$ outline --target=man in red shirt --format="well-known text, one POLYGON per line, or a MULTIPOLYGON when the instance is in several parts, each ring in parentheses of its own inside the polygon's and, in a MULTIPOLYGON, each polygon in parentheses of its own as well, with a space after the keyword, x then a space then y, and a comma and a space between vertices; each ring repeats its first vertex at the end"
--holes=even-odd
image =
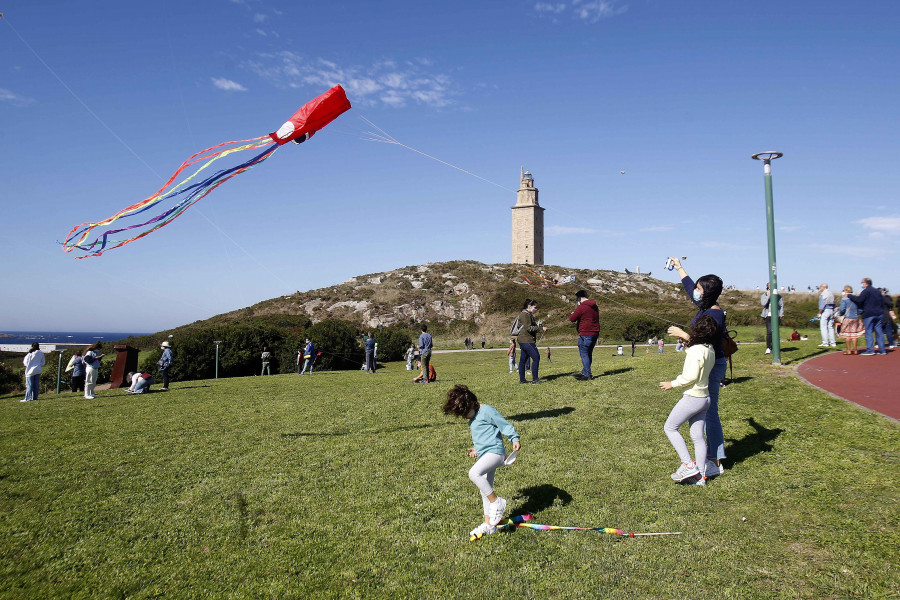
POLYGON ((568 317, 570 321, 577 323, 578 339, 578 346, 583 366, 581 373, 573 375, 575 379, 581 381, 588 381, 592 379, 591 367, 593 350, 597 342, 599 334, 599 312, 596 303, 592 300, 588 299, 586 291, 580 290, 576 295, 576 301, 578 305, 575 311, 568 317))

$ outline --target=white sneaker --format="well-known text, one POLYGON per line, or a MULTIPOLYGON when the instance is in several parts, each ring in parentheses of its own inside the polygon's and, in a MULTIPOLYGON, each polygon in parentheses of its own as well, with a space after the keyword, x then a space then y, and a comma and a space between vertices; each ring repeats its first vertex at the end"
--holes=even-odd
POLYGON ((497 532, 499 530, 497 528, 488 524, 483 522, 477 527, 470 532, 470 541, 475 541, 481 539, 485 535, 489 535, 497 532))
POLYGON ((692 482, 693 485, 702 486, 706 486, 706 479, 707 478, 702 475, 697 475, 696 480, 692 482))
POLYGON ((489 504, 488 516, 489 516, 490 525, 495 527, 502 519, 507 505, 507 501, 499 496, 496 501, 489 504))
POLYGON ((689 465, 684 463, 670 476, 674 481, 679 482, 691 477, 697 476, 701 472, 693 462, 689 465))
POLYGON ((769 348, 767 348, 765 352, 766 355, 767 353, 767 355, 772 353, 771 349, 769 348))
POLYGON ((821 343, 817 346, 820 347, 828 347, 828 344, 826 343, 821 343))
POLYGON ((23 402, 28 402, 31 400, 27 399, 22 399, 18 402, 25 403, 23 402))

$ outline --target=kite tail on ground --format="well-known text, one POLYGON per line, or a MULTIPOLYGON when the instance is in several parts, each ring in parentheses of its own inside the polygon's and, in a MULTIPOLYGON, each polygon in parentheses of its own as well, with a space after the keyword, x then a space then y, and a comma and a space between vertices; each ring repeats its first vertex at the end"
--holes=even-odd
POLYGON ((267 136, 223 143, 198 152, 186 160, 157 192, 146 199, 125 208, 103 221, 78 225, 71 230, 62 244, 65 253, 76 249, 89 253, 77 259, 100 256, 107 250, 120 247, 138 239, 170 223, 187 209, 227 180, 259 164, 272 155, 279 145, 267 136), (181 197, 179 202, 164 212, 144 222, 116 229, 108 229, 89 242, 88 239, 94 229, 110 225, 119 219, 147 211, 162 201, 181 197), (228 169, 217 172, 201 182, 186 186, 192 180, 215 161, 237 152, 260 149, 264 150, 242 163, 228 169), (136 236, 123 240, 110 240, 109 236, 125 231, 146 227, 151 226, 136 236), (202 161, 206 161, 194 173, 174 186, 172 182, 188 167, 202 161))

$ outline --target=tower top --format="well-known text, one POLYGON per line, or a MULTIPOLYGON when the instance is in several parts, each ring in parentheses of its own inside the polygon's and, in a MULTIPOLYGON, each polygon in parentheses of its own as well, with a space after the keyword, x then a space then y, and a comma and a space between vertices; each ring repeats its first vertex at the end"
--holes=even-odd
POLYGON ((534 179, 532 174, 528 171, 524 170, 522 166, 520 174, 520 189, 534 189, 534 179))

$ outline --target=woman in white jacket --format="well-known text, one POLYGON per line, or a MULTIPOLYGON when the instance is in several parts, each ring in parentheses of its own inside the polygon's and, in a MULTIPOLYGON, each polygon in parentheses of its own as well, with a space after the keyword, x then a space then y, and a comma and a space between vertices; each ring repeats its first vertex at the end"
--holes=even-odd
POLYGON ((43 353, 40 349, 39 344, 36 342, 32 344, 31 349, 26 355, 23 360, 25 371, 26 395, 20 402, 26 402, 38 399, 42 367, 45 363, 45 358, 43 353))

